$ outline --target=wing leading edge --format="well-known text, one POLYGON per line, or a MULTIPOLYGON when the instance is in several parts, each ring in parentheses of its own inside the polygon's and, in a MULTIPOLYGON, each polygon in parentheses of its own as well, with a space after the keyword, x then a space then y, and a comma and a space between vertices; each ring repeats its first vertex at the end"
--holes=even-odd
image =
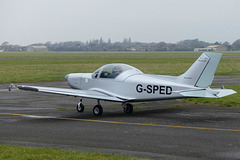
POLYGON ((68 89, 62 88, 46 87, 30 86, 20 85, 15 87, 19 88, 18 89, 22 90, 38 92, 43 92, 47 93, 63 95, 79 97, 94 99, 104 100, 111 101, 119 102, 123 102, 124 100, 113 96, 102 93, 96 91, 86 90, 68 89))

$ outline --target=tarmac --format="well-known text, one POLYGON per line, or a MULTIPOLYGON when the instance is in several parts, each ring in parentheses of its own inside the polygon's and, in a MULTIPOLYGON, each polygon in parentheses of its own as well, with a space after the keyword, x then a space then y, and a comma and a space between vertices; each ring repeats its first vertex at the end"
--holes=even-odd
MULTIPOLYGON (((83 99, 85 110, 83 113, 77 113, 76 106, 80 98, 16 90, 9 92, 7 89, 8 84, 0 84, 0 144, 8 144, 34 147, 55 148, 85 152, 98 152, 140 157, 158 159, 222 159, 240 159, 240 108, 210 106, 185 103, 178 100, 173 100, 139 103, 134 103, 134 112, 131 114, 124 114, 120 103, 107 102, 101 101, 104 111, 102 117, 97 117, 92 114, 92 107, 97 104, 97 100, 83 99)), ((240 75, 233 75, 231 76, 216 76, 212 85, 218 86, 225 85, 240 85, 240 75)), ((47 86, 56 87, 68 87, 66 82, 40 82, 38 83, 31 83, 27 85, 47 86)))

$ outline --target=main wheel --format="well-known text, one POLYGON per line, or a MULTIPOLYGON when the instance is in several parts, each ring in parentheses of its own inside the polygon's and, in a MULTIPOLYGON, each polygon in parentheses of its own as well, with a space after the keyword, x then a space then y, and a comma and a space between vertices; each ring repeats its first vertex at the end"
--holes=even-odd
POLYGON ((84 110, 84 105, 83 104, 79 102, 80 103, 78 103, 76 108, 78 112, 83 112, 84 110))
POLYGON ((103 109, 101 105, 96 105, 93 109, 93 114, 96 116, 101 116, 103 112, 103 109))
POLYGON ((125 103, 123 108, 125 113, 132 113, 133 111, 133 107, 130 103, 126 103, 126 105, 125 103))

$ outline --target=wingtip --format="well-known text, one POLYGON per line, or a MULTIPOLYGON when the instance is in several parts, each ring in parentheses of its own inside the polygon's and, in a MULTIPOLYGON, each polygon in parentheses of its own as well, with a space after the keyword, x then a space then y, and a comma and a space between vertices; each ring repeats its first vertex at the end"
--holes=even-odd
POLYGON ((10 91, 14 88, 19 88, 17 87, 12 83, 8 86, 8 90, 10 91))
POLYGON ((38 89, 33 87, 26 86, 22 85, 16 87, 21 90, 32 91, 38 92, 38 89))

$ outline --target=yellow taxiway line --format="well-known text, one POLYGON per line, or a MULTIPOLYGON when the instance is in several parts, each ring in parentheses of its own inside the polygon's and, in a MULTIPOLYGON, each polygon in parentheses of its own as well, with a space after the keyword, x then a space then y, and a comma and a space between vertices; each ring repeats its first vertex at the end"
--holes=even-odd
POLYGON ((10 91, 7 89, 0 89, 0 91, 10 91))
POLYGON ((184 126, 166 125, 156 124, 140 123, 124 122, 112 121, 96 120, 86 119, 68 118, 55 117, 49 116, 44 116, 32 115, 24 114, 6 113, 0 113, 0 115, 20 116, 24 117, 37 118, 48 118, 62 120, 71 120, 76 121, 93 122, 100 123, 117 124, 133 125, 144 126, 160 127, 177 128, 187 129, 204 130, 221 131, 238 132, 240 132, 240 129, 230 129, 216 128, 200 127, 184 126))

